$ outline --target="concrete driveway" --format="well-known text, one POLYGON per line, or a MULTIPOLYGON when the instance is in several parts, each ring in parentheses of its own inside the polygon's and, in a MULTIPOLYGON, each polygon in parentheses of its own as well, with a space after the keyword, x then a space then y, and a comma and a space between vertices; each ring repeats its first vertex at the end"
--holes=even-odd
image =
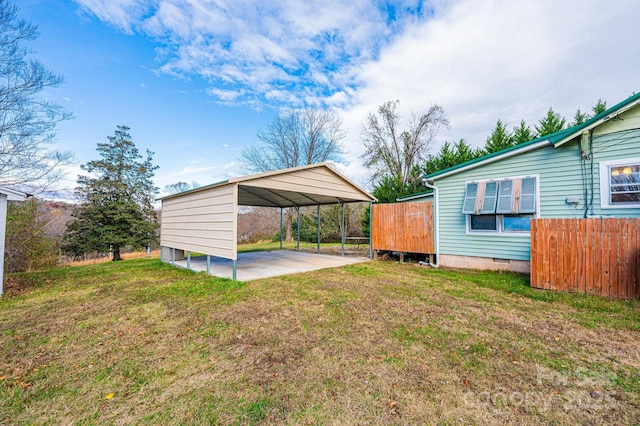
MULTIPOLYGON (((237 280, 244 281, 310 271, 341 266, 369 261, 371 259, 364 257, 347 257, 294 251, 278 250, 276 251, 262 251, 238 253, 237 268, 237 280)), ((211 264, 210 273, 215 276, 227 278, 232 278, 232 260, 211 256, 211 264)), ((190 270, 206 272, 206 256, 202 257, 191 258, 190 265, 190 270)), ((187 268, 187 259, 174 262, 178 266, 187 268)))

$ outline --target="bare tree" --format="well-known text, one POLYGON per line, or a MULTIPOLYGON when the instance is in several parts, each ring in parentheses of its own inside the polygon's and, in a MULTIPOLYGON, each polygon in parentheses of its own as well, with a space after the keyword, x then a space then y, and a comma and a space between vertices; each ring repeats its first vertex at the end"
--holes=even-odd
POLYGON ((70 118, 70 114, 57 105, 44 98, 38 96, 44 89, 57 86, 62 82, 62 78, 48 71, 41 62, 27 58, 30 51, 23 46, 23 42, 34 40, 38 35, 37 27, 17 18, 18 8, 7 0, 0 0, 0 185, 15 184, 42 187, 59 179, 61 175, 57 166, 69 163, 73 154, 50 149, 56 124, 60 121, 70 118))
MULTIPOLYGON (((245 149, 241 155, 241 161, 248 173, 258 173, 318 163, 329 160, 339 160, 343 149, 341 141, 346 135, 342 128, 342 119, 336 112, 310 107, 299 110, 289 110, 282 113, 269 124, 266 130, 257 135, 258 143, 245 149)), ((292 240, 292 233, 293 211, 289 210, 286 217, 286 240, 292 240)))
POLYGON ((170 194, 176 194, 200 187, 200 184, 193 180, 191 184, 181 181, 180 182, 169 184, 164 187, 164 191, 170 194))
POLYGON ((258 143, 245 149, 241 155, 241 161, 248 172, 257 173, 317 163, 329 160, 339 160, 343 147, 340 141, 347 135, 342 129, 342 118, 333 111, 308 107, 301 110, 291 110, 283 112, 268 125, 266 130, 257 135, 258 143))
POLYGON ((414 167, 427 160, 429 149, 440 128, 449 127, 449 122, 441 106, 435 105, 431 106, 426 113, 417 116, 413 113, 406 130, 400 131, 400 117, 396 110, 399 100, 394 101, 388 101, 379 107, 378 114, 370 113, 363 125, 361 134, 366 150, 362 157, 365 161, 365 165, 372 169, 372 180, 377 181, 387 178, 397 179, 403 187, 407 184, 414 167))

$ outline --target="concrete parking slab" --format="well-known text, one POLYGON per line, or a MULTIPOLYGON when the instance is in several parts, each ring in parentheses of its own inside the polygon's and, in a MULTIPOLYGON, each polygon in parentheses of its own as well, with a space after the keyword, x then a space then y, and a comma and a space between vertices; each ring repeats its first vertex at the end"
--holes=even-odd
MULTIPOLYGON (((237 268, 237 280, 244 281, 310 271, 326 268, 337 267, 368 261, 371 259, 364 257, 349 257, 293 251, 280 250, 276 251, 263 251, 238 253, 237 268)), ((231 260, 217 257, 211 257, 210 275, 232 279, 232 270, 233 264, 231 260)), ((189 266, 191 270, 206 272, 206 256, 191 259, 189 266)), ((178 266, 187 268, 187 259, 174 262, 178 266)))

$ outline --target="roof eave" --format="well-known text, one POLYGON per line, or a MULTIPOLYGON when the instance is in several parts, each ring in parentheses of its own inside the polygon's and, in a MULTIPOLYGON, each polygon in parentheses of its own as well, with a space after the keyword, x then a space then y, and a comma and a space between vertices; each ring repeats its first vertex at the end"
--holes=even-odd
POLYGON ((4 187, 0 187, 0 194, 4 194, 7 196, 7 200, 10 201, 23 201, 27 198, 31 196, 32 195, 21 191, 19 191, 4 187))
POLYGON ((501 154, 482 159, 482 157, 476 161, 461 164, 461 165, 429 175, 424 176, 423 179, 430 182, 455 174, 478 167, 498 161, 526 152, 541 148, 548 145, 553 145, 547 140, 542 140, 537 142, 524 145, 518 148, 510 150, 501 154))
POLYGON ((605 112, 603 116, 594 120, 593 122, 582 126, 577 126, 576 130, 556 142, 552 142, 555 148, 569 142, 582 134, 582 133, 587 132, 602 124, 635 107, 640 104, 640 98, 639 98, 627 104, 618 105, 605 112))
POLYGON ((424 192, 415 194, 411 194, 403 197, 400 197, 396 198, 396 201, 399 202, 407 201, 415 199, 430 197, 434 197, 434 193, 435 192, 432 191, 428 192, 424 192))
POLYGON ((225 185, 231 183, 230 180, 221 181, 185 191, 173 194, 165 195, 167 196, 157 198, 158 201, 174 198, 188 194, 194 193, 216 187, 225 185))

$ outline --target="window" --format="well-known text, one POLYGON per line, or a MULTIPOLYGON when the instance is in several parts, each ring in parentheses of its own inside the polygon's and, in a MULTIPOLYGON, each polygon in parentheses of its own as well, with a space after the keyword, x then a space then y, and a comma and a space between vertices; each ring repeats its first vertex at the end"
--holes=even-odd
POLYGON ((530 232, 530 222, 534 215, 530 214, 524 214, 520 215, 503 215, 503 230, 509 232, 530 232))
POLYGON ((640 159, 629 159, 631 160, 608 161, 600 163, 601 205, 604 208, 636 208, 640 207, 640 159))
POLYGON ((493 215, 469 215, 470 219, 470 229, 477 231, 498 231, 497 221, 497 217, 494 213, 493 215))
MULTIPOLYGON (((466 183, 462 214, 467 214, 467 229, 469 233, 517 234, 528 233, 530 229, 530 222, 537 212, 537 177, 528 176, 521 178, 514 178, 499 180, 491 180, 466 183)), ((640 187, 638 192, 640 196, 640 187)))

